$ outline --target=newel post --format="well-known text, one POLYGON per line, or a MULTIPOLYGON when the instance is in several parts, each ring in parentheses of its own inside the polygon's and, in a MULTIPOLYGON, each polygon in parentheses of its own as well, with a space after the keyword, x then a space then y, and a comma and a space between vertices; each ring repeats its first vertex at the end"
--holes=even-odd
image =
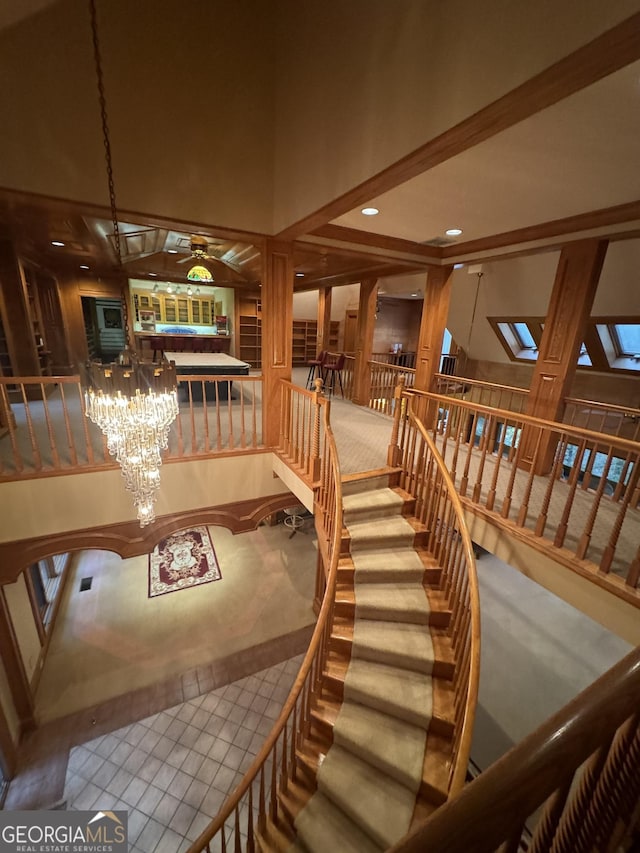
POLYGON ((323 381, 320 377, 314 381, 315 387, 313 402, 314 404, 314 418, 311 447, 310 469, 310 473, 313 483, 317 483, 320 478, 321 461, 320 458, 320 436, 321 400, 323 397, 322 391, 323 381))
POLYGON ((401 456, 400 448, 398 444, 400 421, 402 406, 402 396, 404 391, 405 381, 405 376, 400 376, 398 383, 394 390, 394 410, 392 430, 390 442, 388 447, 387 464, 391 467, 396 467, 399 463, 401 456))

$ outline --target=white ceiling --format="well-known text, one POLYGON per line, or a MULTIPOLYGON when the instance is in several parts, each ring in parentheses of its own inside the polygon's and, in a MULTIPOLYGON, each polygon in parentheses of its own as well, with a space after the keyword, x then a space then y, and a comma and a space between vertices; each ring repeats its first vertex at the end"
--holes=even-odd
POLYGON ((460 227, 464 233, 453 241, 460 243, 640 199, 640 62, 636 62, 386 193, 370 200, 370 205, 379 208, 380 214, 374 217, 363 216, 358 208, 334 220, 336 224, 421 242, 444 236, 445 229, 460 227))

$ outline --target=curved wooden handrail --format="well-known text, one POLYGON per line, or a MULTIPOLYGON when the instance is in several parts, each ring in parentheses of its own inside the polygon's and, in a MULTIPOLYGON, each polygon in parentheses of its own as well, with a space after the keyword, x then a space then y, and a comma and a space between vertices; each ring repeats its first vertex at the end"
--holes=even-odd
POLYGON ((472 386, 476 386, 499 392, 503 391, 511 393, 516 393, 528 395, 529 389, 516 386, 505 385, 498 383, 489 382, 485 380, 471 379, 467 377, 450 374, 435 373, 434 377, 434 381, 442 380, 446 382, 456 382, 466 384, 472 386))
POLYGON ((281 712, 263 746, 236 789, 225 802, 217 816, 192 844, 186 853, 197 853, 210 850, 210 843, 230 819, 239 820, 238 810, 275 747, 295 709, 303 688, 312 675, 312 671, 326 653, 330 624, 332 619, 342 528, 342 496, 341 477, 335 440, 329 421, 330 406, 324 406, 324 421, 325 447, 317 505, 320 511, 316 515, 318 537, 326 542, 331 560, 327 577, 326 586, 314 632, 298 674, 281 712))
MULTIPOLYGON (((468 611, 470 616, 469 635, 468 676, 466 672, 466 696, 464 700, 464 711, 455 736, 457 745, 450 775, 450 794, 455 795, 464 785, 467 773, 472 740, 479 685, 480 665, 480 606, 478 581, 472 541, 467 527, 461 502, 450 474, 433 440, 410 406, 409 415, 429 451, 430 458, 434 461, 445 486, 448 500, 452 506, 457 523, 456 527, 461 540, 467 572, 466 577, 468 584, 466 590, 468 611)), ((455 607, 464 603, 459 601, 454 603, 452 619, 455 619, 455 607)), ((445 518, 444 507, 441 507, 440 517, 445 518)), ((464 661, 460 660, 456 665, 464 665, 464 661)))
POLYGON ((392 848, 393 853, 423 853, 426 849, 441 853, 488 853, 497 849, 504 842, 518 838, 527 818, 553 794, 567 785, 576 770, 601 747, 608 747, 617 730, 635 714, 636 733, 640 706, 640 649, 638 647, 468 785, 457 798, 449 802, 392 848))

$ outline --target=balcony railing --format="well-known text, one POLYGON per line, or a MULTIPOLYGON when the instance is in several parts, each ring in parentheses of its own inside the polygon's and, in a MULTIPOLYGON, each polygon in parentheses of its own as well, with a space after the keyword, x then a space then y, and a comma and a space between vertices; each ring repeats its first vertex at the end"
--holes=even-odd
POLYGON ((639 604, 640 552, 637 533, 639 521, 640 485, 640 447, 637 442, 526 416, 442 395, 411 390, 403 392, 395 409, 395 418, 401 423, 408 398, 419 404, 419 410, 427 428, 439 447, 461 498, 476 511, 533 544, 544 541, 546 550, 552 550, 556 558, 632 603, 639 604))

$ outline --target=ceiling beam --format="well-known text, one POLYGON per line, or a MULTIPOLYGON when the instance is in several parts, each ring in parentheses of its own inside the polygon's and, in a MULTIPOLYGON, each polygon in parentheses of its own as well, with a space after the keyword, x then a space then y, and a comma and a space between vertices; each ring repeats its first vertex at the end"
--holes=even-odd
POLYGON ((385 169, 281 231, 275 239, 292 240, 312 232, 334 219, 513 126, 523 120, 579 91, 640 58, 640 12, 626 19, 482 109, 437 136, 385 169))
POLYGON ((442 257, 442 247, 429 246, 406 239, 375 233, 329 223, 314 230, 311 235, 349 243, 362 245, 400 253, 407 253, 411 255, 422 255, 431 262, 442 257))

